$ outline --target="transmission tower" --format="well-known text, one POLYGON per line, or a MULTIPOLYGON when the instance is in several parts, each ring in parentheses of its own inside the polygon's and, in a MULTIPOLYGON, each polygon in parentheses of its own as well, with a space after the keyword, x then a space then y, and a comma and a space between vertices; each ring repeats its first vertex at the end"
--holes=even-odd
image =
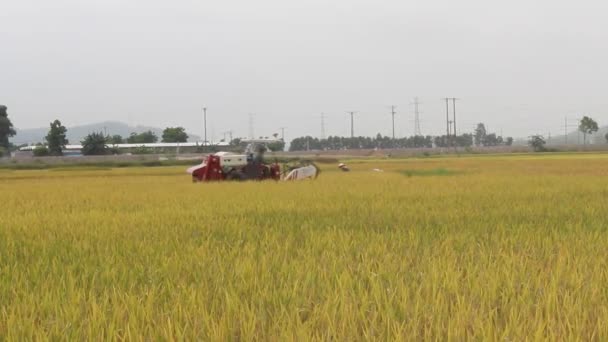
POLYGON ((249 135, 250 139, 255 139, 254 130, 254 114, 249 113, 249 135))
POLYGON ((225 142, 231 142, 233 139, 233 132, 234 131, 231 130, 223 132, 223 137, 225 142), (226 140, 227 137, 226 136, 228 133, 229 140, 226 140))
POLYGON ((392 125, 392 139, 395 140, 395 114, 396 116, 395 105, 391 106, 392 125))
POLYGON ((580 130, 577 129, 579 126, 576 122, 580 122, 580 118, 570 118, 567 116, 565 117, 564 134, 565 140, 565 144, 568 145, 569 138, 568 136, 571 128, 572 129, 576 129, 577 132, 577 144, 580 144, 580 130))
POLYGON ((325 139, 326 138, 325 125, 325 116, 323 112, 321 115, 321 137, 320 135, 321 140, 325 139))
POLYGON ((419 101, 418 97, 415 97, 414 99, 415 125, 415 136, 422 136, 422 134, 420 124, 419 101))
POLYGON ((565 120, 564 133, 565 141, 565 145, 568 145, 568 118, 566 115, 565 120))
POLYGON ((346 112, 350 114, 351 121, 350 119, 351 125, 351 138, 354 138, 354 114, 357 112, 353 111, 349 111, 351 112, 346 112))

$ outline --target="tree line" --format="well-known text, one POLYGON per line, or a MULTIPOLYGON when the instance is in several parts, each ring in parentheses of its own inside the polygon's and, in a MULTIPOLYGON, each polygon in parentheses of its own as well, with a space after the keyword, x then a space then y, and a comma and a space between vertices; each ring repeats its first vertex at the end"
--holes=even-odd
MULTIPOLYGON (((148 131, 140 133, 131 133, 128 137, 124 138, 119 135, 106 135, 100 132, 94 132, 89 134, 80 142, 82 146, 81 152, 85 155, 101 155, 115 153, 119 152, 111 146, 125 143, 134 144, 155 143, 159 141, 159 137, 152 131, 148 131)), ((55 120, 49 124, 49 130, 44 139, 45 144, 39 143, 33 152, 35 156, 62 156, 66 146, 70 143, 67 138, 67 128, 62 124, 60 120, 55 120)), ((16 132, 12 123, 8 116, 8 110, 6 106, 0 104, 0 157, 7 155, 9 151, 16 149, 18 147, 9 142, 9 138, 14 137, 16 132)), ((168 143, 187 142, 189 137, 183 127, 168 127, 164 129, 160 141, 168 143)))
MULTIPOLYGON (((347 137, 331 136, 325 139, 308 136, 292 139, 289 151, 322 150, 414 148, 429 148, 438 147, 442 148, 455 147, 488 146, 510 146, 514 143, 512 137, 505 138, 494 133, 489 133, 483 123, 479 123, 472 134, 432 136, 414 136, 395 139, 378 134, 374 137, 347 137)), ((92 132, 81 141, 83 155, 99 155, 119 152, 112 145, 127 143, 132 144, 156 143, 160 138, 152 131, 138 133, 133 132, 127 138, 119 135, 106 135, 100 132, 92 132)), ((54 120, 50 125, 49 130, 44 139, 46 144, 40 144, 34 150, 34 154, 38 156, 61 156, 69 142, 67 138, 67 128, 58 120, 54 120)), ((16 135, 14 127, 8 116, 7 106, 0 105, 0 158, 17 148, 8 140, 16 135)), ((187 142, 189 137, 183 127, 166 127, 159 141, 168 143, 187 142)), ((578 130, 583 133, 584 144, 587 144, 587 136, 593 134, 599 130, 599 124, 593 119, 585 115, 579 122, 578 130)), ((530 137, 528 143, 534 151, 546 151, 546 141, 543 135, 535 135, 530 137)), ((269 149, 273 151, 284 151, 285 143, 282 139, 278 139, 278 134, 273 134, 277 141, 269 144, 269 149)), ((238 138, 230 141, 229 146, 237 148, 246 145, 238 138)), ((608 132, 604 137, 608 143, 608 132)))
MULTIPOLYGON (((277 134, 273 134, 275 141, 267 143, 266 146, 269 150, 273 152, 284 151, 285 143, 283 139, 279 139, 277 134)), ((245 148, 249 144, 243 140, 247 140, 244 138, 233 138, 228 144, 232 147, 241 149, 245 148)), ((260 136, 259 139, 271 139, 268 137, 260 136)), ((225 140, 220 140, 223 142, 225 140)))
MULTIPOLYGON (((121 152, 113 145, 122 144, 147 144, 160 142, 167 143, 184 143, 188 141, 189 136, 183 127, 168 127, 163 130, 161 137, 159 137, 151 130, 139 133, 133 132, 127 137, 119 135, 107 135, 101 132, 93 132, 84 137, 80 143, 82 147, 81 151, 83 155, 96 155, 117 154, 121 152)), ((44 143, 38 143, 32 152, 36 156, 62 156, 66 146, 70 143, 67 138, 67 128, 62 124, 60 120, 55 120, 49 124, 49 129, 44 139, 44 143)), ((15 146, 9 142, 9 138, 14 137, 16 134, 12 123, 8 117, 7 107, 0 104, 0 157, 8 154, 8 152, 16 149, 22 146, 15 146)), ((272 151, 284 151, 285 143, 282 139, 278 139, 278 134, 273 134, 273 137, 277 140, 268 144, 268 148, 272 151)), ((236 149, 241 148, 247 145, 239 137, 229 142, 229 146, 236 149)), ((142 147, 137 147, 130 151, 136 154, 141 154, 152 153, 153 149, 142 147)), ((269 137, 260 137, 260 139, 269 139, 269 137)), ((201 145, 201 153, 204 148, 201 145)))
POLYGON ((487 133, 484 123, 479 123, 474 134, 464 134, 456 136, 451 135, 433 136, 415 136, 399 138, 394 139, 387 136, 383 136, 379 133, 374 137, 349 137, 331 136, 325 139, 321 139, 310 136, 296 138, 291 141, 289 151, 324 150, 363 149, 398 149, 409 148, 458 147, 487 146, 511 146, 513 143, 513 138, 509 137, 505 138, 494 133, 487 133))
MULTIPOLYGON (((599 126, 597 122, 593 119, 585 115, 579 122, 578 131, 583 133, 583 144, 587 146, 587 136, 595 133, 599 130, 599 126)), ((543 135, 534 135, 529 137, 528 144, 535 152, 544 152, 549 151, 546 147, 547 141, 543 135)), ((608 141, 608 133, 606 133, 604 137, 607 143, 608 141)))
MULTIPOLYGON (((120 152, 112 146, 120 144, 137 144, 156 143, 159 139, 154 132, 149 130, 144 132, 138 133, 132 132, 128 137, 124 138, 120 135, 106 135, 101 132, 94 132, 87 135, 80 143, 82 147, 81 151, 83 155, 94 155, 117 154, 120 152)), ((65 147, 69 142, 66 137, 67 129, 59 120, 50 123, 50 129, 45 139, 46 145, 41 144, 35 148, 33 152, 35 156, 61 156, 65 147)), ((170 143, 187 142, 188 136, 183 127, 168 127, 163 130, 161 142, 170 143)), ((139 151, 145 153, 148 151, 139 151)))

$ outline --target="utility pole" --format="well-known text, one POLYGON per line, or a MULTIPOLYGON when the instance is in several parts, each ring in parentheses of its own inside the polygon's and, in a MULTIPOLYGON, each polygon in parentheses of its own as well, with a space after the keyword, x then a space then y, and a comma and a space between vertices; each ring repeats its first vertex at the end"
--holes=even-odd
POLYGON ((450 128, 449 109, 449 98, 446 97, 445 99, 446 105, 446 126, 447 136, 446 134, 447 139, 446 144, 449 145, 450 137, 450 128))
POLYGON ((284 139, 285 135, 284 132, 285 134, 285 129, 288 127, 280 127, 281 131, 281 137, 282 141, 286 141, 284 139))
POLYGON ((566 146, 568 143, 568 135, 569 129, 575 128, 577 131, 577 144, 580 144, 580 129, 579 131, 580 118, 575 118, 575 123, 571 123, 571 119, 570 121, 566 115, 565 120, 564 130, 565 142, 566 146))
POLYGON ((456 101, 459 99, 455 98, 452 98, 453 106, 453 123, 454 127, 453 132, 455 137, 457 137, 456 113, 456 101))
POLYGON ((391 106, 392 124, 392 139, 395 140, 395 113, 396 115, 395 109, 395 105, 391 106))
POLYGON ((354 138, 354 114, 357 112, 353 111, 349 111, 351 112, 346 112, 350 114, 351 122, 351 138, 354 138))
POLYGON ((202 145, 206 145, 207 143, 207 108, 205 107, 203 107, 204 121, 204 144, 202 145))

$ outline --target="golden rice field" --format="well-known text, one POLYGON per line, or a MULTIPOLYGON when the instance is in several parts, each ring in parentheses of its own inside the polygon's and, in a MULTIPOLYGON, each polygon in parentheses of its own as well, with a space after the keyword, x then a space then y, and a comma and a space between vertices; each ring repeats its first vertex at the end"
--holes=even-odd
POLYGON ((504 340, 608 340, 608 155, 519 156, 412 159, 396 161, 351 162, 352 173, 339 173, 329 164, 317 181, 294 183, 250 183, 192 184, 183 167, 28 171, 0 171, 0 340, 199 340, 203 341, 370 340, 504 340), (386 172, 371 172, 377 166, 386 172))

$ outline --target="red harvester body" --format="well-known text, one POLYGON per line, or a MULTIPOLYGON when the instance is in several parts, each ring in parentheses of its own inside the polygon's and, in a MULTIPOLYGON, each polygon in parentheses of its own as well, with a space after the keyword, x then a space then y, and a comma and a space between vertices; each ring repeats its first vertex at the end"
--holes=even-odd
POLYGON ((221 181, 226 180, 265 180, 270 179, 280 181, 281 175, 280 166, 276 163, 268 165, 262 162, 258 162, 251 159, 247 160, 247 164, 240 166, 230 166, 222 165, 222 157, 213 154, 207 156, 204 162, 200 165, 192 170, 192 177, 195 182, 221 181))

